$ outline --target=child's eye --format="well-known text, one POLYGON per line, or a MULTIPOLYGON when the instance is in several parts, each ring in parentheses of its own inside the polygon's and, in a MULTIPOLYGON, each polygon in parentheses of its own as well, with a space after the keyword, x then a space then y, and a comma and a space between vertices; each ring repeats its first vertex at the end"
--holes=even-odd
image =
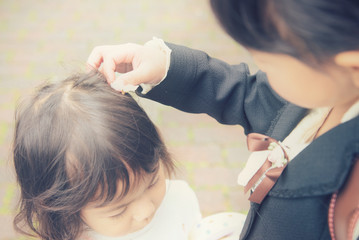
POLYGON ((115 219, 121 218, 123 216, 127 209, 127 207, 125 207, 121 212, 115 215, 111 216, 110 217, 110 218, 115 219))

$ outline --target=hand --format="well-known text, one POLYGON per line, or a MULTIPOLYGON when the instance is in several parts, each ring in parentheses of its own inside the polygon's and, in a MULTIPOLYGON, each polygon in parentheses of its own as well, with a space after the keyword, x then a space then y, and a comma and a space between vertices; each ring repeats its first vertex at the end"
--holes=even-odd
POLYGON ((166 54, 160 49, 153 46, 141 45, 130 43, 126 43, 128 44, 99 46, 94 48, 87 61, 88 67, 97 69, 103 73, 109 83, 113 83, 115 81, 122 81, 124 85, 138 85, 142 83, 151 84, 157 84, 163 79, 166 74, 166 54), (123 73, 116 79, 115 74, 116 72, 123 73))

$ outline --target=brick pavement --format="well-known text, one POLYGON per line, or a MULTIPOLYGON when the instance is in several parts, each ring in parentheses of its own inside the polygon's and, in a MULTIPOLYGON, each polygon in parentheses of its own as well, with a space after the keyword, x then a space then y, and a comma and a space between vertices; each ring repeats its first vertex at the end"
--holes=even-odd
MULTIPOLYGON (((206 0, 155 0, 88 1, 72 0, 57 1, 47 0, 28 0, 26 1, 0 1, 0 209, 0 240, 23 239, 16 235, 12 229, 12 216, 16 205, 17 189, 11 163, 11 143, 13 127, 13 114, 15 105, 19 98, 42 80, 56 78, 63 78, 72 73, 84 68, 84 63, 92 48, 97 45, 130 42, 143 43, 155 36, 160 37, 168 41, 204 50, 212 56, 223 59, 230 63, 249 62, 251 68, 255 67, 245 51, 224 34, 215 21, 206 0)), ((235 184, 237 174, 243 166, 247 156, 242 129, 238 126, 223 126, 207 116, 183 113, 168 107, 142 99, 139 100, 161 131, 174 157, 180 165, 178 177, 187 180, 197 193, 204 216, 221 211, 234 211, 247 212, 248 204, 241 188, 235 184)))

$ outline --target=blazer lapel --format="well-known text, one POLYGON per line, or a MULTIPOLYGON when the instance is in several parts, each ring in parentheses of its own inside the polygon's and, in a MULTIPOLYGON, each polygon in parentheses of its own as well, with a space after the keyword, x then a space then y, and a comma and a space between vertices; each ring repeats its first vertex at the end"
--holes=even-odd
MULTIPOLYGON (((339 126, 324 134, 310 144, 290 162, 268 195, 271 196, 289 198, 306 197, 330 194, 339 189, 344 183, 353 163, 354 156, 359 155, 359 116, 339 126), (337 145, 339 139, 342 143, 337 145)), ((279 140, 283 140, 293 129, 306 114, 309 111, 291 104, 287 104, 284 108, 279 118, 275 120, 267 135, 279 140)), ((260 204, 251 203, 251 207, 241 234, 240 239, 245 239, 248 235, 260 208, 260 204)))
POLYGON ((273 121, 272 122, 271 126, 267 132, 266 135, 270 136, 275 139, 281 141, 287 136, 290 134, 290 133, 297 125, 308 112, 308 110, 289 103, 286 104, 278 115, 278 118, 273 121))
POLYGON ((269 196, 286 197, 302 197, 320 195, 331 194, 340 188, 343 184, 352 166, 354 157, 359 154, 359 116, 351 120, 338 126, 319 137, 310 144, 290 162, 278 180, 276 184, 269 194, 269 196), (341 143, 337 144, 339 140, 341 143))

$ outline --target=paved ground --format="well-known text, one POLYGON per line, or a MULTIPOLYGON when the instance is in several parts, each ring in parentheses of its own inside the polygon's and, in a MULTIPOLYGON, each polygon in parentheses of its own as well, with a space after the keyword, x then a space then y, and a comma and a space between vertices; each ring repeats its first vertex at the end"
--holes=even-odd
MULTIPOLYGON (((160 37, 168 41, 204 50, 211 55, 232 63, 249 62, 251 67, 255 68, 246 52, 223 33, 216 23, 206 0, 135 0, 109 0, 105 1, 87 0, 66 0, 60 1, 44 0, 0 1, 0 240, 20 239, 12 229, 12 218, 17 199, 17 189, 11 163, 11 143, 13 127, 13 111, 18 99, 41 81, 50 78, 63 78, 72 73, 84 69, 84 63, 92 48, 97 45, 130 42, 143 43, 155 36, 160 37)), ((197 193, 204 216, 222 211, 234 211, 247 212, 248 204, 241 188, 236 185, 236 178, 246 159, 247 153, 241 126, 224 126, 204 115, 191 115, 145 100, 139 100, 159 127, 174 157, 180 165, 179 177, 187 180, 197 193)))

